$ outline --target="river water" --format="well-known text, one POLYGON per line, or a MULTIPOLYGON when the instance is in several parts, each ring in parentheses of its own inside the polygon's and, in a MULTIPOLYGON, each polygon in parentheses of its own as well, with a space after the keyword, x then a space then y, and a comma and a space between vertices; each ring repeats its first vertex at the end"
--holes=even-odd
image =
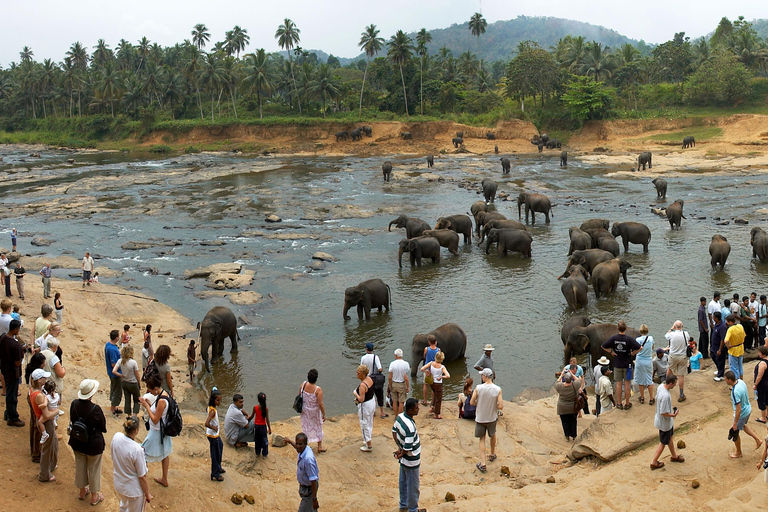
MULTIPOLYGON (((511 175, 502 176, 497 156, 454 156, 438 158, 431 177, 422 158, 392 156, 396 176, 387 185, 380 179, 382 158, 250 157, 223 155, 192 155, 170 158, 103 153, 43 152, 40 159, 29 159, 27 150, 0 148, 2 181, 0 197, 7 210, 2 229, 18 228, 21 253, 81 256, 88 249, 108 267, 124 271, 122 277, 104 281, 142 290, 197 322, 214 305, 226 305, 250 324, 240 326, 241 351, 233 357, 229 355, 197 384, 205 392, 215 383, 226 395, 241 391, 252 405, 258 392, 266 392, 274 420, 292 415, 291 402, 310 367, 319 369, 328 415, 354 412, 352 390, 356 385, 355 371, 366 342, 372 341, 386 366, 398 347, 407 354, 414 334, 427 332, 449 321, 459 324, 468 334, 467 359, 447 364, 452 377, 446 381, 445 399, 454 399, 467 373, 478 380, 473 367, 485 343, 493 343, 497 380, 508 399, 528 388, 549 389, 563 361, 560 326, 569 315, 556 277, 565 268, 569 228, 591 218, 644 222, 653 232, 648 256, 640 246, 630 246, 629 287, 620 284, 617 293, 596 301, 591 291, 587 313, 594 322, 615 322, 622 318, 634 328, 645 322, 658 341, 676 318, 695 331, 699 295, 765 292, 768 267, 750 259, 749 230, 756 225, 766 227, 765 213, 758 213, 768 189, 768 175, 701 173, 689 168, 668 177, 668 200, 657 203, 651 179, 570 159, 567 169, 558 168, 558 153, 514 158, 511 175), (533 237, 532 259, 487 255, 474 243, 453 256, 443 249, 441 264, 414 269, 397 266, 397 245, 405 230, 387 231, 387 224, 401 212, 434 223, 439 216, 464 213, 480 196, 458 184, 478 181, 490 175, 499 183, 499 191, 516 196, 520 189, 547 194, 554 203, 552 223, 546 226, 540 217, 530 231, 533 237), (257 272, 251 289, 266 296, 258 305, 234 306, 225 299, 198 299, 193 294, 206 289, 202 280, 182 280, 183 270, 234 260, 257 272), (353 308, 350 322, 342 321, 343 289, 377 276, 392 287, 393 311, 359 323, 353 308), (707 245, 715 232, 727 236, 733 248, 724 273, 711 271, 707 245), (680 231, 670 231, 668 223, 649 209, 683 198, 687 217, 680 231), (126 242, 161 239, 181 244, 131 251, 120 249, 126 242), (321 271, 306 272, 314 251, 324 251, 338 258, 321 271), (714 218, 744 218, 750 225, 717 226, 714 218), (28 245, 33 234, 54 240, 50 247, 39 248, 28 245), (271 212, 284 218, 281 224, 267 224, 263 218, 271 212), (144 271, 156 266, 160 276, 144 271), (274 235, 296 237, 283 241, 274 235)), ((497 201, 496 210, 516 220, 516 202, 497 201)))

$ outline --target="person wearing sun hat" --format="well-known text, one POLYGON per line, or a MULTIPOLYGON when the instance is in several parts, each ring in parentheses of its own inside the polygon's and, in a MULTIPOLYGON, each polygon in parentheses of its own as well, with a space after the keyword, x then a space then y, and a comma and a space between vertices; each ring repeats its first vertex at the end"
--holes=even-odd
POLYGON ((72 448, 75 458, 75 485, 79 490, 79 499, 84 500, 89 493, 91 497, 90 504, 96 505, 104 500, 104 496, 101 490, 101 476, 102 456, 106 446, 103 434, 107 432, 105 416, 100 406, 92 403, 91 399, 99 389, 99 381, 92 379, 84 379, 80 384, 76 400, 71 403, 70 410, 70 419, 72 423, 79 421, 86 425, 88 432, 88 440, 84 442, 76 440, 74 436, 70 436, 68 444, 72 448))
POLYGON ((486 368, 489 368, 492 372, 492 378, 495 380, 494 362, 492 356, 492 352, 496 349, 490 344, 486 344, 483 348, 484 353, 474 366, 474 369, 481 371, 486 368))

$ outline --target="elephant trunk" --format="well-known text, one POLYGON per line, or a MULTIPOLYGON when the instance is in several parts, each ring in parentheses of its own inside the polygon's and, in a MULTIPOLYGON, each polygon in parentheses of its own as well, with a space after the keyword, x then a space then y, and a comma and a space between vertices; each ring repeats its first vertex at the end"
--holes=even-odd
POLYGON ((568 364, 569 360, 570 362, 572 352, 572 348, 566 343, 566 345, 564 348, 564 364, 568 364))
POLYGON ((396 223, 398 221, 394 220, 390 222, 388 226, 388 232, 392 231, 391 230, 391 225, 396 223))
POLYGON ((345 300, 344 304, 343 313, 343 318, 345 321, 350 320, 350 317, 347 315, 348 311, 352 306, 352 305, 345 300))
POLYGON ((491 244, 491 239, 489 236, 486 241, 485 255, 489 253, 489 249, 491 244))
POLYGON ((520 220, 521 216, 521 209, 522 203, 518 198, 518 217, 520 220))
POLYGON ((402 268, 402 265, 401 258, 404 251, 402 247, 400 247, 398 253, 398 262, 399 268, 402 268))
POLYGON ((627 285, 628 287, 628 282, 626 270, 622 272, 623 279, 626 287, 627 285))

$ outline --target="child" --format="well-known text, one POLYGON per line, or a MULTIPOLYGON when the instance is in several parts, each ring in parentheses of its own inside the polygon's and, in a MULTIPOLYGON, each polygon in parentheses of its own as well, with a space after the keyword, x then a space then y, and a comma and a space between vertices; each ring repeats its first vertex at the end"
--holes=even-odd
POLYGON ((145 340, 142 350, 142 372, 144 372, 150 361, 151 361, 149 351, 149 342, 145 340))
POLYGON ((121 342, 124 344, 130 343, 131 337, 129 333, 130 327, 130 325, 126 324, 125 323, 124 328, 124 329, 121 336, 121 342))
POLYGON ((252 416, 248 418, 249 423, 253 418, 255 427, 255 452, 257 457, 261 454, 263 458, 267 458, 268 452, 269 440, 267 436, 272 434, 270 421, 268 415, 268 410, 266 402, 266 395, 262 392, 257 395, 258 404, 254 407, 252 416))
POLYGON ((56 386, 54 381, 50 380, 43 385, 43 394, 46 399, 46 409, 42 411, 42 415, 37 421, 37 425, 42 435, 41 436, 40 444, 44 444, 49 437, 44 426, 45 422, 51 419, 54 419, 54 427, 58 428, 57 421, 59 414, 60 395, 56 391, 56 386))
POLYGON ((701 363, 702 355, 698 350, 697 346, 694 344, 692 347, 692 354, 689 359, 690 365, 690 371, 695 372, 700 371, 701 367, 701 363))
POLYGON ((11 234, 12 248, 12 252, 17 252, 17 232, 16 228, 13 228, 11 234))
POLYGON ((468 400, 471 397, 473 389, 473 380, 471 377, 467 377, 464 385, 463 392, 458 395, 459 418, 475 420, 476 407, 471 405, 468 400))
POLYGON ((219 420, 217 409, 222 400, 222 395, 215 386, 211 393, 208 404, 208 414, 205 423, 206 431, 206 435, 209 441, 211 457, 211 480, 220 481, 225 480, 221 474, 226 471, 224 471, 221 466, 223 447, 223 443, 220 436, 219 420))
POLYGON ((19 320, 21 323, 21 327, 23 327, 24 323, 20 316, 20 308, 17 304, 13 306, 13 311, 11 314, 12 319, 19 320))
POLYGON ((188 367, 189 377, 190 383, 194 383, 194 373, 197 361, 195 351, 195 340, 191 339, 189 344, 187 353, 188 363, 188 367))
POLYGON ((99 281, 99 272, 95 272, 91 278, 89 282, 94 283, 98 283, 99 281))

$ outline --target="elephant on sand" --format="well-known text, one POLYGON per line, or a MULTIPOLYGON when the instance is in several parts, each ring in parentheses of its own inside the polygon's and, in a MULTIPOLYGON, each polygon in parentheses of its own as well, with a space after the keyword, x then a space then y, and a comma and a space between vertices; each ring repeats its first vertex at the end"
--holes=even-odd
POLYGON ((413 378, 420 367, 419 362, 423 360, 424 349, 428 346, 428 336, 433 335, 437 341, 437 346, 445 356, 444 363, 464 358, 467 344, 467 336, 461 327, 454 323, 447 323, 426 334, 416 334, 413 339, 412 344, 412 352, 411 375, 413 378))
MULTIPOLYGON (((471 219, 466 215, 451 215, 453 216, 442 217, 438 218, 434 228, 435 230, 442 229, 449 229, 454 231, 459 234, 463 235, 465 244, 471 243, 472 225, 471 219)), ((480 202, 484 205, 486 203, 480 202)))
POLYGON ((681 219, 688 219, 683 215, 684 200, 677 200, 666 208, 666 216, 670 224, 671 229, 680 228, 681 224, 681 219))
POLYGON ((450 229, 436 229, 434 230, 425 230, 423 233, 424 236, 430 236, 438 240, 440 246, 448 249, 451 254, 458 255, 459 237, 458 233, 450 229))
POLYGON ((488 231, 485 253, 488 254, 491 243, 497 243, 497 254, 500 256, 506 256, 509 251, 520 252, 524 258, 531 258, 531 252, 532 236, 526 231, 515 229, 497 229, 495 228, 488 231))
POLYGON ((429 236, 420 236, 420 237, 409 239, 404 239, 399 242, 398 261, 399 267, 402 268, 401 260, 403 252, 409 252, 411 266, 421 266, 423 258, 431 258, 434 263, 440 263, 440 245, 437 239, 429 236))
MULTIPOLYGON (((572 265, 581 265, 589 274, 599 263, 610 260, 615 258, 610 252, 600 249, 589 249, 587 250, 575 250, 571 255, 567 263, 566 272, 572 265)), ((565 277, 562 274, 559 278, 565 277)))
POLYGON ((527 231, 525 225, 517 221, 511 220, 496 219, 492 219, 485 222, 485 223, 482 227, 482 231, 481 238, 478 244, 480 246, 485 239, 488 232, 492 229, 517 229, 527 231))
POLYGON ((657 199, 665 199, 666 197, 667 188, 668 184, 664 179, 660 178, 656 178, 652 180, 657 192, 657 199))
POLYGON ((626 286, 628 283, 626 272, 632 265, 623 259, 615 258, 598 264, 593 269, 591 275, 592 283, 596 298, 616 291, 620 277, 623 277, 626 286))
POLYGON ((525 222, 528 223, 529 211, 531 214, 531 223, 535 225, 535 213, 537 212, 545 214, 545 223, 550 224, 551 207, 551 203, 548 197, 544 195, 521 192, 518 197, 517 201, 518 207, 519 218, 521 218, 521 208, 524 203, 525 205, 525 222))
POLYGON ((568 255, 570 256, 575 250, 584 250, 592 248, 592 239, 589 234, 576 227, 569 228, 570 245, 568 255))
POLYGON ((390 287, 380 279, 372 279, 360 283, 354 287, 346 288, 345 293, 343 315, 345 321, 351 319, 347 314, 349 309, 356 306, 359 320, 363 320, 363 312, 365 315, 365 319, 370 320, 371 309, 377 308, 380 313, 383 307, 388 312, 391 308, 391 294, 390 287))
POLYGON ((572 330, 577 327, 586 327, 591 324, 590 320, 587 316, 583 315, 574 315, 566 320, 561 329, 561 339, 565 347, 565 345, 572 330))
POLYGON ((391 177, 392 170, 392 166, 391 162, 387 161, 386 160, 382 166, 383 176, 385 182, 389 182, 391 177))
POLYGON ((454 147, 458 149, 462 144, 463 146, 463 138, 459 137, 454 137, 452 140, 452 145, 453 143, 454 147))
POLYGON ((763 263, 768 262, 768 236, 762 228, 754 227, 751 231, 751 243, 753 251, 753 258, 758 258, 763 263))
POLYGON ((388 226, 388 231, 391 231, 391 227, 394 223, 397 228, 406 228, 406 237, 410 239, 420 236, 424 230, 431 229, 431 226, 426 222, 417 218, 410 218, 405 215, 400 215, 398 218, 390 222, 388 226))
POLYGON ((695 138, 692 136, 686 136, 688 137, 684 137, 682 149, 685 149, 691 147, 695 147, 695 138))
POLYGON ((622 237, 625 253, 628 251, 629 243, 638 244, 643 246, 643 252, 648 254, 648 246, 651 239, 651 233, 649 228, 644 224, 636 222, 615 222, 611 230, 611 234, 615 237, 622 237))
POLYGON ((237 320, 234 314, 228 307, 217 306, 208 311, 203 320, 197 324, 200 335, 200 352, 203 359, 206 372, 210 372, 208 356, 208 349, 211 348, 211 363, 216 363, 223 354, 225 338, 230 338, 232 347, 230 352, 237 352, 238 348, 237 341, 240 339, 237 331, 237 320))
POLYGON ((584 231, 588 229, 597 229, 601 228, 606 230, 610 229, 610 221, 606 219, 590 219, 581 224, 580 229, 584 231))
MULTIPOLYGON (((612 363, 613 357, 602 349, 602 344, 611 337, 619 333, 618 328, 616 324, 591 324, 585 327, 577 326, 572 328, 565 343, 564 352, 564 362, 566 363, 574 356, 586 353, 590 354, 592 365, 597 364, 599 357, 606 356, 612 363)), ((631 328, 627 328, 625 334, 633 338, 637 338, 641 334, 635 329, 631 328)))
POLYGON ((724 236, 717 234, 712 237, 709 249, 709 253, 711 257, 711 265, 713 270, 717 270, 717 265, 720 264, 720 269, 723 270, 731 249, 730 244, 724 236))
POLYGON ((652 154, 649 152, 641 152, 637 159, 637 170, 640 170, 641 165, 644 171, 647 165, 650 170, 652 167, 652 154))
POLYGON ((502 166, 503 174, 508 174, 510 173, 511 165, 510 159, 506 157, 502 157, 500 160, 502 166))
POLYGON ((493 180, 489 178, 482 179, 481 185, 484 197, 486 202, 494 203, 495 198, 497 190, 497 183, 493 180))
POLYGON ((612 254, 617 257, 620 255, 620 247, 618 243, 614 237, 603 237, 598 240, 597 248, 602 249, 612 254))
POLYGON ((579 308, 588 306, 588 285, 587 281, 588 275, 585 269, 579 265, 573 265, 566 272, 566 278, 561 285, 561 291, 566 300, 571 311, 574 311, 579 308))

